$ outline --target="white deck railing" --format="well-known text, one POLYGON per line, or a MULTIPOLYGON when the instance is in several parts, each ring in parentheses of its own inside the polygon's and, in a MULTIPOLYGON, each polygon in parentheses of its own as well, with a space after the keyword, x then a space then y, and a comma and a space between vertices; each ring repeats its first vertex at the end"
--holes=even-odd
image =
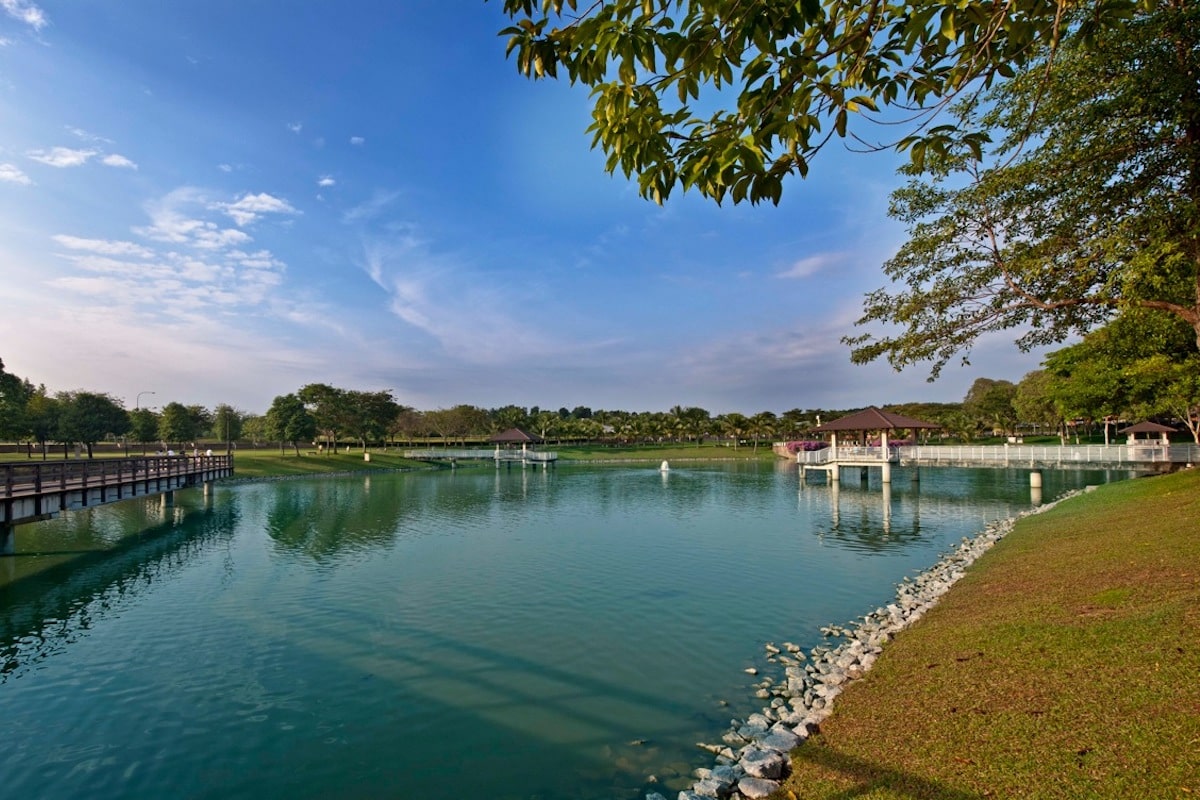
POLYGON ((800 465, 819 465, 831 463, 835 459, 840 462, 852 462, 896 460, 931 465, 971 464, 1003 466, 1009 464, 1061 464, 1066 465, 1101 464, 1110 465, 1159 463, 1200 464, 1200 446, 1175 444, 1139 443, 1132 445, 1016 445, 960 446, 936 445, 889 447, 886 452, 880 447, 842 446, 815 451, 801 451, 795 455, 800 465))
POLYGON ((434 449, 404 451, 404 457, 419 460, 461 459, 468 460, 489 460, 543 462, 553 461, 557 460, 557 453, 548 451, 520 450, 503 449, 499 450, 491 449, 438 448, 434 449))
POLYGON ((1200 449, 1193 445, 1170 445, 1139 443, 1134 445, 1059 445, 937 446, 911 446, 898 448, 901 459, 930 463, 945 461, 996 464, 1016 463, 1067 464, 1099 463, 1106 464, 1145 463, 1195 463, 1200 456, 1200 449))
POLYGON ((845 446, 839 445, 836 449, 830 448, 814 451, 800 451, 796 454, 798 464, 814 466, 831 463, 836 453, 836 460, 840 462, 852 461, 857 462, 883 462, 896 460, 896 448, 891 448, 855 446, 845 446))

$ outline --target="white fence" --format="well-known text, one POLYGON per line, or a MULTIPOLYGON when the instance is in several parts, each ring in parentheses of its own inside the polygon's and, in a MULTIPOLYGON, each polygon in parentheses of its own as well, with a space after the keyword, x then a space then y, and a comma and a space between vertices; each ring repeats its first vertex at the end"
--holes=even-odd
MULTIPOLYGON (((843 446, 839 445, 836 450, 836 457, 839 462, 877 462, 882 463, 886 461, 895 462, 897 458, 897 448, 868 447, 860 446, 843 446)), ((833 448, 826 448, 818 451, 801 451, 797 453, 797 462, 802 465, 808 465, 813 466, 831 463, 834 459, 835 452, 833 448)))
MULTIPOLYGON (((895 461, 925 465, 977 465, 981 466, 1030 465, 1048 466, 1117 465, 1141 465, 1159 463, 1200 464, 1200 445, 1169 445, 1147 442, 1132 445, 1074 445, 912 446, 890 447, 837 447, 836 454, 838 462, 895 461)), ((797 462, 802 465, 818 465, 831 463, 834 459, 833 447, 816 451, 797 452, 797 462)))
POLYGON ((467 449, 437 448, 439 449, 409 450, 404 452, 404 457, 419 460, 497 460, 504 461, 547 462, 557 460, 557 452, 544 451, 500 449, 467 449))

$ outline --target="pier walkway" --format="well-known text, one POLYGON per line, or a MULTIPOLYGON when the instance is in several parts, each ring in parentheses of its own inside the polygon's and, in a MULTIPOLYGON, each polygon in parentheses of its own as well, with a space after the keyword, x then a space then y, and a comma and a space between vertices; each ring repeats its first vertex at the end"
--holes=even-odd
POLYGON ((448 461, 453 465, 462 460, 493 460, 497 467, 502 463, 520 463, 524 466, 541 464, 544 468, 557 461, 557 453, 548 451, 503 449, 433 448, 420 450, 409 450, 404 452, 404 457, 415 460, 432 461, 448 461))
POLYGON ((830 480, 838 481, 840 467, 881 468, 884 482, 890 482, 890 465, 917 467, 1024 468, 1039 472, 1043 469, 1108 469, 1115 468, 1155 472, 1166 471, 1180 466, 1200 464, 1200 446, 1138 442, 1134 444, 1106 445, 1033 445, 951 446, 928 445, 888 447, 837 446, 816 451, 798 452, 797 458, 802 478, 811 470, 825 471, 830 480))
POLYGON ((52 517, 59 513, 151 494, 168 494, 178 489, 202 485, 233 474, 233 455, 192 456, 176 455, 110 459, 98 459, 0 463, 0 555, 12 555, 15 547, 14 526, 52 517))

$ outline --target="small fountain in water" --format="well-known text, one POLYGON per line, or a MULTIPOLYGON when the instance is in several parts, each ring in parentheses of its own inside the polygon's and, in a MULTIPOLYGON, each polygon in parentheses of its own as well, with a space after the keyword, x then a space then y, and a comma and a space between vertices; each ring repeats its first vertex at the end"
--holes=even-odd
POLYGON ((663 460, 660 467, 660 472, 666 472, 670 471, 670 467, 667 460, 663 460))

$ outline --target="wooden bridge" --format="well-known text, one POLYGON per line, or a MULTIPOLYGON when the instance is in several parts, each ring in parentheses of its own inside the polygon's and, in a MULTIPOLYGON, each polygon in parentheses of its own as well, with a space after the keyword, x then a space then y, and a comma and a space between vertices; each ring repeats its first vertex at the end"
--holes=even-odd
POLYGON ((178 489, 204 485, 233 474, 233 455, 191 456, 177 455, 111 459, 0 463, 0 556, 15 552, 15 526, 52 517, 63 511, 80 509, 150 494, 168 494, 178 489))
POLYGON ((1031 484, 1040 486, 1040 471, 1044 469, 1124 469, 1149 472, 1166 471, 1183 466, 1200 464, 1200 445, 1169 445, 1140 440, 1134 444, 1096 445, 894 446, 888 447, 835 446, 821 450, 796 453, 802 477, 810 470, 824 471, 832 482, 838 480, 841 467, 881 468, 883 483, 890 483, 890 469, 892 464, 911 467, 1024 468, 1032 470, 1031 484))

